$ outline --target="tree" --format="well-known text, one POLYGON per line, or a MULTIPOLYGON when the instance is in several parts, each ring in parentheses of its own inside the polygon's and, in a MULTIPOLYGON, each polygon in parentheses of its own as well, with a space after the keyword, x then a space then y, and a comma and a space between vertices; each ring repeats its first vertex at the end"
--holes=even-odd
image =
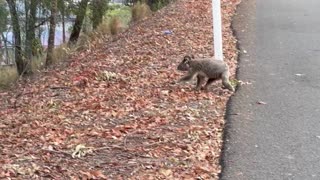
MULTIPOLYGON (((7 57, 7 61, 6 61, 8 64, 8 55, 7 46, 7 42, 6 38, 3 33, 7 30, 7 18, 9 13, 8 12, 5 6, 5 2, 2 0, 0 0, 0 35, 1 33, 0 38, 0 50, 2 47, 2 42, 4 42, 4 45, 3 43, 5 50, 6 56, 4 57, 7 57)), ((0 59, 1 61, 1 57, 0 59)))
POLYGON ((98 25, 102 23, 104 14, 106 13, 108 6, 108 4, 109 0, 92 0, 91 6, 92 14, 92 21, 93 29, 95 29, 99 26, 98 25))
POLYGON ((65 21, 65 16, 68 16, 69 15, 68 10, 66 7, 66 5, 73 3, 69 0, 65 1, 67 0, 58 0, 58 9, 61 15, 62 25, 62 30, 63 36, 62 34, 63 38, 63 43, 65 43, 66 39, 65 21))
POLYGON ((15 0, 6 0, 7 4, 8 3, 11 19, 11 21, 13 29, 14 38, 15 56, 15 60, 17 67, 18 72, 21 76, 25 71, 26 65, 23 59, 22 53, 21 42, 21 34, 20 30, 19 19, 18 14, 16 8, 16 4, 15 0))
POLYGON ((33 56, 32 55, 32 51, 33 51, 32 47, 34 46, 33 43, 34 41, 35 43, 35 33, 36 27, 35 25, 37 20, 36 13, 38 4, 38 0, 31 0, 29 4, 26 0, 25 2, 26 24, 26 36, 25 49, 25 53, 27 60, 30 63, 27 63, 27 67, 26 67, 29 71, 31 68, 31 61, 33 56))
POLYGON ((51 5, 50 25, 49 34, 48 42, 47 55, 46 62, 46 66, 51 65, 53 61, 53 56, 54 44, 55 32, 56 22, 55 22, 57 11, 57 0, 52 0, 51 5))
POLYGON ((81 0, 79 4, 78 5, 79 7, 76 13, 76 19, 74 24, 73 27, 69 40, 68 45, 70 46, 76 43, 79 37, 81 30, 83 22, 86 12, 87 7, 89 0, 81 0))
POLYGON ((0 0, 0 33, 2 33, 6 31, 7 29, 7 22, 8 12, 5 6, 5 4, 3 0, 0 0))

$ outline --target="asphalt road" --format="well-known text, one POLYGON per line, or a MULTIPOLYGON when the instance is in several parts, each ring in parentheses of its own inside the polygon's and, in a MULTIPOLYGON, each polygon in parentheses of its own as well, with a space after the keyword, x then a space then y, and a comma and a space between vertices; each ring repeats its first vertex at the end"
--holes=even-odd
POLYGON ((320 180, 320 174, 320 0, 244 0, 238 9, 238 14, 235 18, 233 26, 238 37, 241 51, 240 60, 240 66, 238 72, 238 79, 252 84, 242 85, 231 99, 230 106, 227 115, 227 121, 222 163, 223 169, 221 180, 320 180))

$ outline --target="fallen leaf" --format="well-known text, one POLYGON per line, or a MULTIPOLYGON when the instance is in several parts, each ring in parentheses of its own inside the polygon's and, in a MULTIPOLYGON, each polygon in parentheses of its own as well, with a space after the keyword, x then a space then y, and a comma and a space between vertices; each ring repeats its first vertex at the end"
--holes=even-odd
POLYGON ((159 171, 160 173, 167 177, 171 175, 172 175, 172 170, 168 169, 164 169, 162 167, 159 171))

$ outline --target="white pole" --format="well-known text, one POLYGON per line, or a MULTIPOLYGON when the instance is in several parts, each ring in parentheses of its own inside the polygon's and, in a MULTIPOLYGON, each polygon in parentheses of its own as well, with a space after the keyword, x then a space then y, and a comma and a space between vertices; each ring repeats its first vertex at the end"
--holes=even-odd
POLYGON ((212 0, 212 8, 213 22, 213 26, 214 44, 214 50, 215 54, 214 54, 216 59, 224 61, 223 60, 223 54, 222 35, 222 30, 221 11, 221 5, 220 0, 212 0))

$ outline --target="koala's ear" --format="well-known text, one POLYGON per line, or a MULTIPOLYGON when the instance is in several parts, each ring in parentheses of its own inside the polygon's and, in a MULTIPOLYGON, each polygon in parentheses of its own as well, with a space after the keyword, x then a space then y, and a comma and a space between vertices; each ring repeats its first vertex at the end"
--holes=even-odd
POLYGON ((184 65, 185 64, 188 64, 190 62, 191 58, 190 56, 186 55, 183 60, 184 65))

